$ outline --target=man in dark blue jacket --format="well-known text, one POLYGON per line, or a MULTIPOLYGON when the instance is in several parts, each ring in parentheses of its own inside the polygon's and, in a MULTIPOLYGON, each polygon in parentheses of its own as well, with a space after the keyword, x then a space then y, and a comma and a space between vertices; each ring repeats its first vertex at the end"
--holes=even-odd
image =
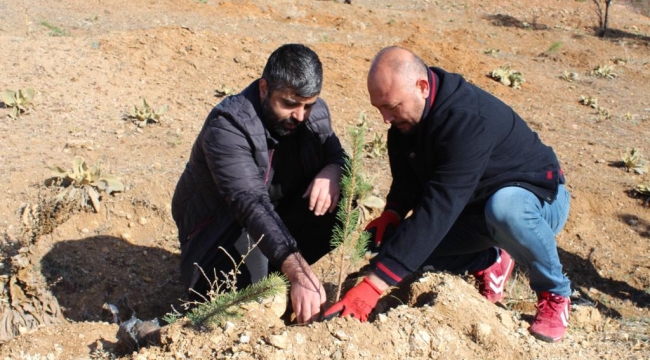
POLYGON ((397 284, 408 274, 426 265, 456 273, 473 273, 479 282, 479 290, 490 302, 502 300, 504 286, 512 271, 515 259, 530 270, 530 285, 538 295, 538 312, 529 331, 538 338, 551 342, 560 340, 565 334, 569 309, 570 282, 564 274, 558 256, 555 239, 568 217, 570 196, 564 186, 564 177, 554 151, 542 143, 538 137, 511 108, 493 96, 464 80, 461 76, 436 68, 428 68, 419 57, 401 47, 389 47, 377 53, 368 75, 368 87, 371 103, 380 111, 385 123, 392 125, 388 133, 388 150, 393 179, 384 213, 367 226, 381 245, 379 253, 373 260, 371 273, 339 302, 327 311, 326 317, 339 313, 365 320, 380 296, 389 286, 397 284))
POLYGON ((189 161, 177 185, 172 202, 172 215, 178 227, 181 250, 181 276, 185 287, 199 294, 207 293, 222 274, 228 274, 244 254, 246 259, 237 276, 237 287, 242 288, 266 276, 270 271, 279 270, 289 278, 291 302, 299 323, 311 321, 320 316, 321 307, 326 301, 324 288, 309 266, 329 251, 331 233, 336 220, 334 211, 339 199, 339 181, 346 155, 331 125, 329 109, 319 96, 322 86, 322 65, 316 53, 301 44, 286 44, 275 50, 269 57, 261 78, 255 81, 239 94, 228 97, 215 107, 208 116, 193 146, 189 161))

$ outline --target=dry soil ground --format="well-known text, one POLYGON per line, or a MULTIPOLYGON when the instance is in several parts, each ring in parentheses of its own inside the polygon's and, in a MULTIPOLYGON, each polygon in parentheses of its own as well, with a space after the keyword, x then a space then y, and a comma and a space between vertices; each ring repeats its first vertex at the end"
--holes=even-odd
MULTIPOLYGON (((11 109, 0 109, 0 157, 2 260, 3 321, 14 311, 35 315, 39 327, 23 326, 19 335, 0 346, 1 359, 106 359, 118 357, 138 359, 222 358, 303 359, 324 358, 593 359, 650 359, 650 209, 634 188, 649 178, 626 170, 620 163, 627 147, 650 153, 650 23, 647 0, 615 1, 611 8, 609 37, 595 37, 599 17, 593 1, 509 0, 434 1, 430 0, 354 0, 350 6, 342 1, 152 0, 90 0, 18 1, 0 0, 0 90, 36 89, 35 108, 17 119, 8 118, 11 109), (347 318, 297 327, 277 319, 283 304, 270 301, 245 307, 250 314, 223 327, 195 329, 178 322, 162 329, 162 345, 125 353, 117 351, 117 326, 103 304, 118 306, 123 321, 134 312, 142 319, 161 318, 182 295, 178 277, 179 250, 169 205, 174 186, 188 158, 190 148, 209 110, 219 101, 214 89, 240 89, 258 77, 271 50, 286 42, 303 42, 319 53, 325 69, 323 97, 331 107, 334 127, 348 147, 347 129, 365 112, 370 125, 369 140, 387 129, 367 99, 365 76, 372 56, 384 46, 398 44, 416 52, 428 63, 458 73, 512 105, 557 153, 564 166, 573 200, 569 223, 558 238, 561 258, 575 290, 571 326, 563 342, 551 345, 538 342, 525 331, 536 309, 521 272, 510 285, 504 306, 493 306, 478 296, 470 280, 442 274, 427 275, 382 301, 376 321, 362 324, 347 318), (44 198, 43 181, 50 176, 49 165, 69 168, 75 155, 121 178, 126 191, 101 198, 101 212, 73 212, 48 235, 37 236, 24 225, 21 209, 44 198), (123 116, 144 98, 154 107, 169 106, 159 123, 140 128, 123 116), (523 73, 526 81, 520 89, 508 88, 485 75, 504 64, 523 73), (613 79, 596 77, 591 71, 612 65, 613 79), (580 103, 581 97, 599 99, 594 108, 580 103)), ((385 196, 390 180, 386 157, 365 159, 378 195, 385 196)), ((44 217, 35 230, 48 225, 44 217)))

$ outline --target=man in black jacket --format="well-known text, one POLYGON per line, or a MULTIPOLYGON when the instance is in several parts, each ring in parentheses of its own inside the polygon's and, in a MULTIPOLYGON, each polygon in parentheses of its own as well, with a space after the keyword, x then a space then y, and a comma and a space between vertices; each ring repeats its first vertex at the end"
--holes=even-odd
POLYGON ((350 315, 365 321, 383 291, 402 280, 406 275, 425 266, 457 273, 473 272, 479 283, 479 291, 491 302, 502 300, 504 286, 513 269, 514 258, 530 270, 530 286, 538 295, 538 312, 529 331, 536 337, 551 342, 561 340, 566 330, 569 308, 570 282, 563 273, 554 238, 567 221, 570 197, 564 185, 564 177, 554 151, 542 143, 538 137, 512 109, 493 96, 466 81, 461 76, 433 67, 429 69, 419 57, 401 47, 389 47, 377 53, 368 75, 368 88, 371 101, 391 127, 388 133, 388 150, 393 179, 384 213, 366 227, 381 244, 379 253, 373 260, 370 274, 327 312, 325 316, 350 315))
POLYGON ((172 202, 172 214, 178 228, 181 250, 181 275, 185 288, 201 294, 207 293, 222 274, 228 274, 241 257, 247 255, 238 275, 236 287, 241 288, 266 276, 270 271, 279 270, 288 277, 291 286, 290 295, 293 308, 299 323, 309 322, 318 317, 326 298, 320 282, 309 266, 330 250, 330 235, 336 220, 334 211, 339 199, 339 181, 346 155, 331 125, 329 109, 319 96, 322 86, 322 65, 316 53, 304 45, 286 44, 275 50, 269 57, 261 78, 255 81, 239 94, 228 97, 215 107, 208 116, 193 146, 189 161, 177 185, 172 202))

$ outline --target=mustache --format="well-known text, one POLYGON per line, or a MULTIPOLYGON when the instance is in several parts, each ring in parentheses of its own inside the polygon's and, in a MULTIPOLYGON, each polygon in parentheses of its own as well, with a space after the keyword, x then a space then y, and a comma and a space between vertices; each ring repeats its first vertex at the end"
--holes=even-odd
POLYGON ((292 117, 288 117, 290 118, 280 119, 278 122, 278 124, 282 125, 286 124, 294 126, 298 126, 300 123, 299 121, 292 117))
POLYGON ((262 117, 263 117, 267 127, 272 131, 278 135, 283 136, 288 135, 294 133, 297 129, 301 122, 291 116, 283 119, 279 118, 270 107, 267 94, 267 98, 262 100, 262 117))

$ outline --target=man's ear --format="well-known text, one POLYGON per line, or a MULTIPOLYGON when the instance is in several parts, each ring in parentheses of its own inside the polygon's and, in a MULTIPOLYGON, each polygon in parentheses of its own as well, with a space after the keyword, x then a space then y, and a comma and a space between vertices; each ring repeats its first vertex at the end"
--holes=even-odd
POLYGON ((262 99, 266 98, 268 91, 268 85, 267 81, 263 78, 262 77, 259 81, 259 91, 260 99, 262 99))
POLYGON ((421 79, 417 80, 416 85, 424 99, 428 98, 431 88, 430 90, 430 85, 428 81, 428 79, 421 79))

